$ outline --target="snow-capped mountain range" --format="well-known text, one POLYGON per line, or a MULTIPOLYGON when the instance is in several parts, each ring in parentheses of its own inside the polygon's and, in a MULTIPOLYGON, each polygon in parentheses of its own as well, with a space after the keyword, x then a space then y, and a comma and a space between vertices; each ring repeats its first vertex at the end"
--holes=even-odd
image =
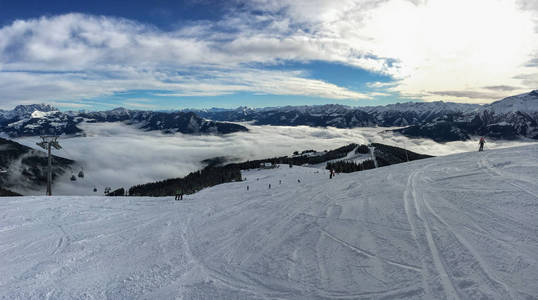
POLYGON ((512 96, 496 102, 483 106, 481 110, 488 110, 493 111, 499 114, 501 113, 520 112, 527 113, 538 112, 538 90, 535 90, 528 93, 512 96))
POLYGON ((10 137, 33 136, 44 134, 67 135, 84 134, 78 125, 83 122, 95 123, 110 122, 121 122, 138 127, 143 130, 159 130, 166 133, 180 132, 187 134, 225 134, 240 131, 247 131, 242 125, 205 120, 191 112, 162 112, 129 110, 124 108, 117 108, 109 111, 89 112, 62 112, 49 105, 43 104, 34 105, 20 105, 10 111, 0 111, 0 132, 10 137))
POLYGON ((430 138, 440 142, 460 140, 468 140, 473 134, 502 139, 512 139, 520 137, 538 139, 538 89, 531 92, 506 98, 488 105, 464 104, 445 102, 400 103, 383 106, 361 107, 352 107, 340 105, 303 106, 254 109, 243 107, 233 110, 212 109, 193 111, 205 118, 222 121, 251 121, 259 125, 280 125, 295 126, 300 125, 345 128, 380 126, 387 127, 398 126, 407 127, 397 131, 407 136, 430 138))
POLYGON ((43 104, 34 104, 30 105, 19 105, 10 111, 0 111, 0 132, 10 137, 29 136, 39 135, 44 133, 49 134, 75 134, 82 131, 76 125, 74 118, 70 115, 59 111, 51 105, 43 104))
POLYGON ((285 125, 332 126, 340 128, 348 128, 368 126, 404 126, 423 123, 448 113, 466 113, 478 110, 481 105, 471 104, 462 104, 439 101, 435 102, 414 102, 391 104, 383 106, 353 107, 335 104, 312 106, 294 106, 257 108, 240 107, 236 109, 225 110, 216 108, 205 110, 185 110, 194 112, 205 118, 222 121, 255 121, 255 124, 264 125, 285 125))
POLYGON ((343 128, 368 127, 405 127, 396 131, 407 136, 429 138, 442 142, 468 139, 474 135, 478 135, 502 139, 514 139, 520 137, 538 139, 538 89, 527 93, 509 97, 487 105, 465 104, 445 102, 415 102, 391 104, 385 106, 355 107, 333 104, 313 106, 296 106, 255 108, 241 107, 234 109, 213 108, 202 110, 186 110, 169 112, 141 111, 118 108, 113 110, 96 112, 60 112, 53 107, 45 104, 18 106, 13 111, 0 111, 0 132, 11 137, 39 135, 43 133, 66 134, 82 134, 82 130, 77 125, 83 122, 122 122, 139 127, 144 130, 158 130, 168 133, 178 132, 192 134, 206 134, 210 133, 223 134, 248 130, 243 126, 228 122, 252 122, 256 125, 332 127, 343 128))
POLYGON ((503 99, 481 107, 469 112, 448 114, 432 122, 426 122, 398 130, 402 134, 412 137, 427 137, 442 142, 446 141, 465 140, 469 139, 471 135, 477 135, 501 139, 514 139, 520 137, 538 139, 538 89, 531 92, 509 97, 503 99))

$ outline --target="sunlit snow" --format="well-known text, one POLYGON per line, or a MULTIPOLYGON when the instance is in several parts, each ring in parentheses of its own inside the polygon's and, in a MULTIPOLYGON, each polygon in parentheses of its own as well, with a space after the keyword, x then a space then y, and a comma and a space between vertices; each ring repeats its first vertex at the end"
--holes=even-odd
POLYGON ((94 298, 129 299, 346 299, 369 298, 438 299, 530 299, 538 294, 538 184, 538 145, 450 155, 349 174, 341 174, 330 180, 325 170, 284 165, 277 169, 244 171, 245 181, 219 185, 185 197, 184 201, 174 201, 173 197, 155 198, 123 197, 42 197, 0 198, 0 299, 94 298))

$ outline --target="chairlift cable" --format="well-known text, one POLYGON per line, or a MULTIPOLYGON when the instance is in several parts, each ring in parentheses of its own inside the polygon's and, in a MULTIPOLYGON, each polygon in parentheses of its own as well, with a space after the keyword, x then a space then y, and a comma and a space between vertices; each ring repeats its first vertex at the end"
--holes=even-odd
MULTIPOLYGON (((93 180, 92 179, 85 176, 84 167, 81 163, 80 168, 80 170, 78 174, 78 178, 84 179, 84 181, 88 182, 93 188, 92 187, 93 192, 97 192, 97 186, 93 180)), ((67 156, 74 160, 74 157, 76 157, 72 155, 70 151, 68 151, 66 147, 62 148, 62 149, 67 156)), ((71 181, 76 181, 77 177, 72 170, 72 174, 71 181), (75 177, 75 180, 73 180, 73 177, 75 177)))

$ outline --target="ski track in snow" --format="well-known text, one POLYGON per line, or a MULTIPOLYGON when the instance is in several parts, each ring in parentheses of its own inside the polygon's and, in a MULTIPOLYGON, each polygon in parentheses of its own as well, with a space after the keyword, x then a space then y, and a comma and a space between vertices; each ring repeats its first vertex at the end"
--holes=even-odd
POLYGON ((174 201, 172 197, 153 198, 141 197, 40 197, 0 198, 0 298, 4 299, 538 299, 538 145, 445 156, 328 178, 326 170, 284 165, 277 169, 244 171, 245 181, 220 185, 185 197, 183 201, 174 201))

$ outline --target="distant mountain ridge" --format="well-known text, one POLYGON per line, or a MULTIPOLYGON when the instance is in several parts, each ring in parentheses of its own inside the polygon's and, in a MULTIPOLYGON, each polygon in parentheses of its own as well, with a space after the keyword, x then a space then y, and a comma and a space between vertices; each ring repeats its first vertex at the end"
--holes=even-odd
POLYGON ((469 139, 473 135, 480 135, 493 138, 506 139, 525 138, 538 139, 538 89, 527 93, 510 97, 487 105, 466 104, 445 102, 414 102, 391 104, 383 106, 361 107, 352 107, 334 104, 317 106, 292 106, 256 109, 244 107, 226 110, 220 109, 198 110, 190 110, 203 117, 214 120, 235 122, 242 121, 250 121, 257 125, 297 126, 302 125, 320 127, 330 126, 340 128, 371 127, 377 126, 386 127, 407 127, 395 131, 410 137, 416 137, 429 138, 439 142, 443 142, 469 139))
POLYGON ((480 110, 487 110, 492 111, 498 113, 511 113, 517 112, 530 113, 534 113, 538 112, 538 90, 534 90, 529 93, 522 94, 508 97, 503 99, 484 106, 480 110))
POLYGON ((355 107, 333 104, 310 106, 292 106, 259 108, 239 107, 235 109, 212 108, 208 109, 189 109, 167 112, 130 110, 123 108, 94 112, 60 112, 50 105, 42 104, 24 106, 20 105, 11 111, 0 111, 0 133, 13 137, 38 135, 44 132, 60 135, 84 134, 77 125, 83 122, 123 122, 147 131, 158 130, 165 133, 206 134, 224 134, 248 130, 247 128, 234 122, 251 122, 256 125, 328 127, 345 128, 368 127, 406 127, 395 131, 410 137, 429 138, 439 142, 466 140, 477 135, 501 139, 510 139, 523 138, 538 139, 538 89, 528 93, 512 96, 487 105, 467 104, 444 102, 412 102, 391 104, 383 106, 355 107))
POLYGON ((401 103, 384 106, 366 107, 352 107, 335 104, 312 106, 299 106, 271 107, 258 109, 243 107, 226 110, 219 109, 199 110, 189 110, 205 118, 213 120, 235 122, 253 121, 257 125, 272 125, 293 126, 304 125, 318 127, 325 127, 330 126, 340 128, 346 128, 380 126, 388 127, 393 126, 407 126, 427 122, 448 114, 457 113, 465 113, 478 109, 480 105, 437 102, 427 103, 401 103))
POLYGON ((440 142, 460 140, 465 140, 469 139, 471 135, 476 135, 500 139, 510 139, 523 138, 538 139, 538 90, 534 90, 529 93, 522 94, 505 98, 487 105, 482 106, 474 111, 459 115, 457 114, 451 114, 439 119, 435 122, 429 122, 421 124, 417 124, 397 131, 407 136, 414 137, 426 137, 440 142))
POLYGON ((148 131, 157 130, 167 133, 173 133, 178 132, 186 134, 226 134, 241 131, 247 131, 246 127, 236 124, 217 122, 203 119, 192 112, 161 112, 130 110, 123 108, 117 108, 109 111, 87 112, 62 112, 49 105, 43 104, 36 104, 32 105, 20 105, 9 111, 0 111, 0 132, 12 138, 24 136, 35 136, 43 134, 68 135, 84 134, 78 125, 83 122, 97 123, 110 122, 122 122, 148 131))

